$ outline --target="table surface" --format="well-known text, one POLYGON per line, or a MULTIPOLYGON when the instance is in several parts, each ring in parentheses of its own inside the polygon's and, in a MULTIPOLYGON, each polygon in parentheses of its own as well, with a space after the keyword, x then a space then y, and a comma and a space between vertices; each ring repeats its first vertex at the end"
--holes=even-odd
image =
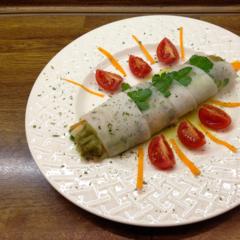
MULTIPOLYGON (((195 240, 210 239, 224 239, 233 240, 240 239, 240 217, 239 212, 240 206, 227 213, 213 219, 199 223, 186 226, 170 228, 144 228, 129 226, 109 221, 93 215, 75 206, 63 197, 51 187, 40 172, 29 152, 25 134, 24 119, 26 105, 28 97, 34 82, 41 70, 53 56, 69 42, 94 28, 113 21, 129 17, 129 15, 52 14, 1 14, 0 19, 0 107, 0 122, 1 126, 0 133, 0 225, 0 239, 18 240, 39 239, 106 239, 190 239, 195 240)), ((193 17, 217 24, 235 33, 240 35, 240 14, 229 14, 225 13, 217 14, 203 14, 184 15, 193 17)))

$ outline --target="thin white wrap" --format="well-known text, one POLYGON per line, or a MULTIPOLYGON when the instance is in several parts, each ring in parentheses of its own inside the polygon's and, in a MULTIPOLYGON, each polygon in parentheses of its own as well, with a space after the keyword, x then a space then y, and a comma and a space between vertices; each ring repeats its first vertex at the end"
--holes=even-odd
POLYGON ((139 89, 150 89, 152 92, 152 94, 148 101, 149 105, 148 109, 142 112, 143 116, 147 121, 150 129, 151 131, 151 135, 153 135, 158 132, 162 129, 167 126, 175 120, 176 116, 176 112, 173 105, 172 105, 170 101, 161 94, 156 88, 152 86, 151 82, 144 82, 144 83, 134 86, 129 90, 127 92, 135 91, 139 89))
POLYGON ((194 66, 189 65, 185 65, 192 67, 192 70, 189 75, 192 79, 191 83, 186 87, 187 89, 195 99, 198 105, 199 104, 200 104, 207 100, 209 98, 215 95, 218 91, 218 89, 213 79, 205 72, 199 68, 194 66))
POLYGON ((176 116, 176 112, 173 105, 172 105, 170 101, 161 94, 155 87, 151 87, 150 89, 152 90, 152 95, 149 101, 149 109, 145 110, 143 113, 143 115, 147 121, 151 130, 151 134, 153 135, 160 131, 162 129, 168 126, 175 120, 176 116))
POLYGON ((109 156, 113 156, 118 154, 138 144, 147 140, 151 137, 151 133, 147 121, 143 117, 141 112, 138 108, 136 104, 130 99, 126 93, 123 92, 116 95, 101 105, 96 108, 80 118, 87 121, 95 130, 98 136, 106 150, 109 156))
POLYGON ((173 82, 169 90, 170 90, 171 94, 168 98, 168 99, 174 107, 174 109, 176 113, 175 119, 176 119, 195 109, 197 106, 197 104, 195 100, 189 91, 183 86, 176 81, 173 81, 173 82))

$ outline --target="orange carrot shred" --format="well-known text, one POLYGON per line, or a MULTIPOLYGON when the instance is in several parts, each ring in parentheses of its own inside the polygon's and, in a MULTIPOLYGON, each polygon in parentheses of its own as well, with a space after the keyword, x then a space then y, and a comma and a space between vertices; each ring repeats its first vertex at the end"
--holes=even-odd
POLYGON ((67 82, 71 83, 77 86, 78 86, 87 92, 91 94, 95 95, 99 97, 104 97, 105 95, 101 93, 97 92, 96 92, 93 90, 75 81, 68 79, 62 79, 65 80, 67 82))
POLYGON ((240 107, 240 102, 226 102, 218 100, 212 99, 210 99, 209 102, 219 106, 232 108, 236 107, 240 107))
POLYGON ((136 42, 139 46, 141 50, 145 56, 151 64, 155 64, 155 61, 152 56, 151 56, 149 52, 139 39, 134 35, 132 35, 132 37, 136 42))
POLYGON ((182 151, 174 139, 170 139, 170 141, 174 150, 183 163, 186 165, 195 176, 200 175, 201 172, 193 162, 189 159, 188 158, 182 151))
POLYGON ((141 190, 143 187, 143 173, 144 157, 144 150, 142 145, 141 144, 138 148, 138 166, 137 181, 137 185, 136 183, 137 190, 141 190))
POLYGON ((185 58, 185 52, 183 38, 183 27, 180 27, 179 30, 179 36, 180 50, 181 58, 184 62, 185 58))
POLYGON ((231 64, 235 71, 236 71, 240 70, 240 61, 233 61, 231 64))
POLYGON ((237 152, 237 148, 226 141, 220 139, 215 136, 210 132, 203 126, 202 125, 200 126, 203 132, 205 132, 205 133, 209 139, 210 139, 217 144, 222 145, 229 149, 231 151, 235 153, 237 152))
POLYGON ((106 56, 114 67, 122 74, 123 74, 124 78, 126 75, 126 73, 122 67, 118 62, 116 59, 116 58, 113 57, 113 55, 103 48, 102 47, 98 47, 98 49, 102 54, 106 56))

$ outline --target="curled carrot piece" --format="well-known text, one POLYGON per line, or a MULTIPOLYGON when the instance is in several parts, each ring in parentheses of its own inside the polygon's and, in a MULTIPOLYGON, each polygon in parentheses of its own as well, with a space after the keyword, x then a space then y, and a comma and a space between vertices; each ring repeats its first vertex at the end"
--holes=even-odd
POLYGON ((218 100, 212 99, 210 99, 209 102, 219 106, 226 107, 234 108, 235 107, 240 107, 240 102, 226 102, 218 100))
POLYGON ((141 190, 143 187, 143 173, 144 157, 144 150, 142 145, 141 144, 138 148, 138 166, 137 181, 137 185, 136 183, 137 190, 141 190))
POLYGON ((170 141, 174 150, 183 163, 189 168, 192 173, 196 176, 200 175, 201 172, 197 166, 184 154, 174 139, 170 139, 170 141))
POLYGON ((102 47, 98 47, 98 49, 102 54, 106 56, 114 67, 122 74, 123 74, 124 78, 126 75, 126 73, 122 67, 118 62, 113 56, 113 55, 103 48, 102 47))
POLYGON ((105 95, 101 93, 95 91, 75 81, 68 79, 62 79, 65 81, 73 84, 80 87, 81 88, 87 92, 96 96, 100 97, 104 97, 105 95))
POLYGON ((180 50, 181 59, 184 61, 185 59, 185 52, 183 38, 183 27, 180 27, 179 30, 179 36, 180 50))
POLYGON ((231 144, 226 141, 222 140, 218 138, 208 131, 205 127, 201 125, 200 127, 205 133, 209 139, 210 139, 214 142, 220 145, 222 145, 229 149, 231 151, 235 153, 237 152, 237 148, 231 144))
POLYGON ((155 62, 155 61, 152 56, 151 56, 149 52, 138 38, 134 35, 132 35, 132 37, 136 42, 139 46, 141 50, 151 64, 154 64, 155 62))
POLYGON ((231 64, 235 71, 236 71, 240 70, 240 61, 235 61, 231 63, 231 64))

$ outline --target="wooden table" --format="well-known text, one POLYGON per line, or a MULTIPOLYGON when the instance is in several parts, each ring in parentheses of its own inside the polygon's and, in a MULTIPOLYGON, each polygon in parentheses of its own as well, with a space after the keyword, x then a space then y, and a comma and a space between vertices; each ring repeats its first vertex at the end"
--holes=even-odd
MULTIPOLYGON (((27 99, 36 78, 43 67, 59 50, 74 39, 94 28, 110 22, 128 17, 129 14, 122 15, 110 14, 106 15, 83 13, 74 13, 63 14, 63 8, 56 13, 48 13, 41 11, 35 14, 29 14, 32 10, 26 10, 24 15, 18 8, 16 14, 13 9, 0 9, 0 51, 0 121, 1 127, 0 150, 0 239, 19 240, 46 239, 106 239, 192 239, 196 240, 205 239, 222 239, 235 240, 240 239, 240 222, 239 207, 225 214, 210 220, 187 226, 171 228, 141 228, 115 223, 95 216, 77 207, 65 199, 50 186, 40 172, 30 154, 25 136, 24 117, 27 99)), ((220 10, 218 14, 212 13, 206 8, 205 14, 200 14, 201 10, 182 15, 190 16, 220 25, 240 35, 240 12, 239 7, 234 9, 235 13, 230 13, 220 10)))

